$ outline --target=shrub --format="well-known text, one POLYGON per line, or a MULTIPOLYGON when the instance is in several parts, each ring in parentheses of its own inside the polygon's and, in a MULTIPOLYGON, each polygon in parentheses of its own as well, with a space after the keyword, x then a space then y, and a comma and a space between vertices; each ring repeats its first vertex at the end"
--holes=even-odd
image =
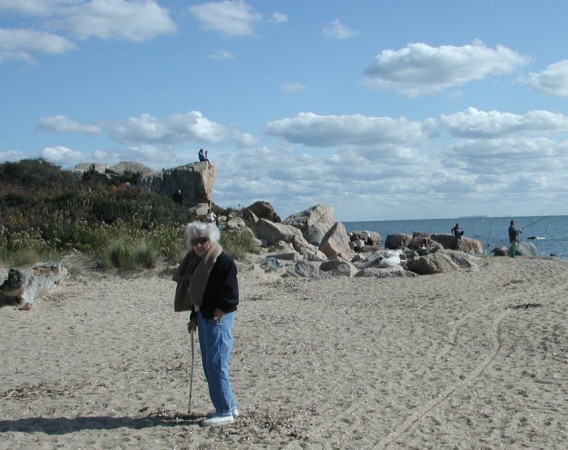
POLYGON ((99 262, 99 266, 105 269, 116 268, 128 271, 132 271, 142 269, 151 269, 156 267, 159 260, 159 253, 158 249, 155 245, 144 238, 140 239, 133 239, 129 236, 125 236, 110 242, 103 255, 103 257, 99 262))
POLYGON ((221 234, 220 243, 225 251, 235 259, 242 261, 246 259, 246 253, 259 253, 259 248, 254 235, 250 229, 244 228, 241 229, 226 231, 221 234))
MULTIPOLYGON (((13 257, 21 261, 52 257, 72 249, 99 256, 99 267, 129 270, 155 267, 159 261, 180 262, 186 251, 184 234, 185 226, 190 219, 188 209, 179 207, 173 200, 126 183, 113 186, 96 182, 102 178, 95 176, 94 170, 82 178, 45 161, 40 159, 0 163, 0 259, 6 261, 13 257)), ((236 259, 244 259, 247 252, 257 251, 254 236, 244 230, 222 232, 222 246, 236 259)), ((234 208, 223 209, 214 204, 214 209, 219 216, 237 212, 234 208)), ((137 179, 138 174, 126 171, 123 178, 132 183, 137 179)))
POLYGON ((31 266, 36 264, 40 262, 45 259, 43 254, 41 255, 31 248, 27 248, 17 252, 10 254, 9 263, 10 265, 19 266, 31 266))

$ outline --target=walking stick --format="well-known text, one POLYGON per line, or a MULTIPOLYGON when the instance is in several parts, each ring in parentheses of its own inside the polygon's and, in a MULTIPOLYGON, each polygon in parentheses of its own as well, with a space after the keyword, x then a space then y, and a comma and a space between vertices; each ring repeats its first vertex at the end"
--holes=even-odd
POLYGON ((188 413, 191 413, 192 390, 193 383, 194 361, 194 331, 192 328, 190 333, 191 347, 191 361, 190 366, 189 387, 189 394, 188 413))

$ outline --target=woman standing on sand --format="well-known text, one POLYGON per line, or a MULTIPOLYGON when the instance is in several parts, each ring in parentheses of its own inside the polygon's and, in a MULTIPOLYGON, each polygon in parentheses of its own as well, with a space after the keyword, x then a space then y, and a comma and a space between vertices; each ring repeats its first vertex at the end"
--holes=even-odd
POLYGON ((230 354, 233 346, 232 327, 239 299, 239 294, 236 265, 231 256, 224 252, 218 241, 220 234, 218 227, 213 223, 193 222, 186 227, 186 237, 189 250, 172 278, 177 282, 175 301, 175 311, 191 311, 188 327, 190 333, 197 328, 203 367, 214 409, 201 424, 204 426, 215 426, 231 424, 239 414, 234 398, 229 375, 230 354))

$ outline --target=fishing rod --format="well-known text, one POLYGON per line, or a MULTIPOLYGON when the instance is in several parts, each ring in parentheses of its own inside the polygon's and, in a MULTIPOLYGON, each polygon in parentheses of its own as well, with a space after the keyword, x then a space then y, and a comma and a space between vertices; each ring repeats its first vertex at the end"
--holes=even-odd
POLYGON ((545 216, 533 222, 526 226, 521 228, 521 232, 522 231, 527 228, 547 218, 551 216, 545 216))

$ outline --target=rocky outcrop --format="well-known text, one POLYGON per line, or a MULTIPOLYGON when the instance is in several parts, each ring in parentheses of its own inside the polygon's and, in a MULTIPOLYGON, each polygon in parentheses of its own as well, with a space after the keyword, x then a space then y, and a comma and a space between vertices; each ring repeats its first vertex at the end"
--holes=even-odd
MULTIPOLYGON (((171 198, 179 188, 182 193, 182 205, 189 207, 196 207, 200 205, 206 210, 208 206, 212 201, 212 191, 216 175, 214 166, 207 161, 192 163, 157 172, 140 163, 123 161, 113 166, 95 163, 80 163, 72 171, 79 176, 89 174, 102 182, 117 183, 121 181, 124 174, 129 173, 138 174, 136 186, 171 198)), ((196 214, 200 216, 199 210, 196 214)))
POLYGON ((280 223, 281 219, 276 212, 273 207, 269 202, 262 201, 258 201, 245 208, 243 214, 247 217, 254 217, 258 219, 265 219, 270 221, 274 223, 280 223))
POLYGON ((538 251, 536 247, 533 243, 523 242, 518 242, 516 251, 515 255, 524 256, 538 256, 538 251))
POLYGON ((72 171, 74 173, 81 175, 85 173, 89 173, 102 175, 106 174, 110 178, 122 175, 128 172, 137 174, 154 172, 151 168, 140 163, 128 161, 122 161, 115 165, 111 166, 106 164, 96 163, 81 163, 76 165, 72 171))
POLYGON ((314 245, 319 245, 327 232, 335 223, 335 216, 333 208, 328 205, 317 205, 300 212, 299 212, 288 217, 282 223, 293 226, 301 230, 304 237, 307 241, 314 245))
POLYGON ((393 250, 405 248, 409 247, 412 240, 412 236, 407 234, 400 233, 396 234, 388 234, 385 243, 385 248, 393 250))
POLYGON ((327 279, 332 278, 332 275, 322 270, 315 264, 304 260, 301 260, 296 262, 293 266, 287 268, 286 272, 281 276, 286 277, 298 277, 316 279, 327 279))
POLYGON ((340 256, 345 259, 351 259, 352 255, 352 251, 350 247, 350 242, 349 237, 343 224, 339 222, 337 222, 330 228, 324 237, 318 249, 329 258, 340 256))
MULTIPOLYGON (((515 256, 534 256, 532 257, 538 256, 538 251, 535 245, 531 243, 525 242, 518 242, 517 247, 515 252, 515 256)), ((492 250, 493 256, 509 256, 511 253, 511 247, 499 247, 492 250)))
POLYGON ((403 267, 399 266, 398 267, 384 268, 369 267, 361 270, 355 274, 355 277, 380 278, 402 278, 400 277, 410 278, 419 277, 419 275, 413 272, 406 270, 403 267))
POLYGON ((430 236, 431 240, 440 243, 445 249, 458 250, 468 253, 474 254, 477 253, 483 253, 483 247, 480 241, 478 240, 463 237, 459 239, 452 235, 448 234, 434 234, 430 236))
POLYGON ((479 270, 479 258, 463 252, 450 250, 441 250, 422 256, 409 259, 406 263, 406 268, 410 271, 423 275, 443 273, 459 271, 473 272, 479 270))
POLYGON ((275 245, 280 241, 291 243, 295 239, 303 239, 301 231, 296 228, 291 226, 273 222, 267 219, 261 218, 256 224, 256 231, 259 238, 267 241, 268 245, 275 245))
POLYGON ((305 240, 300 230, 290 225, 286 225, 281 223, 275 223, 265 219, 259 219, 255 226, 257 236, 262 240, 266 241, 267 245, 278 245, 282 242, 290 244, 292 248, 303 256, 309 256, 307 255, 317 256, 318 252, 318 248, 310 244, 305 240))
POLYGON ((452 259, 452 258, 442 251, 411 259, 407 261, 407 269, 420 275, 424 275, 441 273, 459 271, 459 267, 452 259))
POLYGON ((319 267, 321 270, 334 276, 343 276, 348 278, 353 276, 357 273, 357 269, 355 265, 348 261, 340 257, 337 256, 333 258, 328 260, 321 263, 319 267))
POLYGON ((145 173, 140 176, 137 182, 137 186, 166 196, 172 199, 173 193, 180 189, 183 196, 183 205, 190 207, 196 206, 202 204, 210 204, 212 201, 212 191, 216 175, 214 166, 208 162, 197 162, 157 172, 145 173))

